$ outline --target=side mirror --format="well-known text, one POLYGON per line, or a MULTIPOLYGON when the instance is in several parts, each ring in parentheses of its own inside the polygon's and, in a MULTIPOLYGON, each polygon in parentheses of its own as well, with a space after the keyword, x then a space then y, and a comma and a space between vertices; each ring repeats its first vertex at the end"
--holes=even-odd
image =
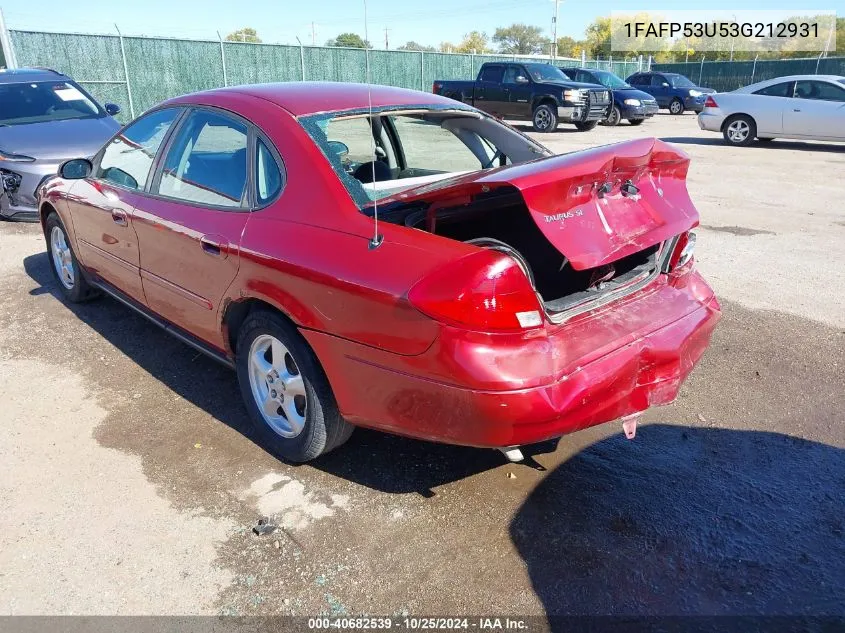
POLYGON ((349 154, 349 149, 347 145, 340 141, 327 141, 327 147, 330 152, 336 155, 341 158, 349 154))
POLYGON ((88 177, 92 173, 93 167, 91 161, 84 159, 72 159, 61 164, 58 172, 61 177, 67 179, 83 179, 88 177))
POLYGON ((120 113, 121 109, 119 105, 112 103, 106 103, 104 108, 109 115, 114 116, 120 113))
POLYGON ((515 78, 516 83, 519 84, 525 84, 529 83, 529 81, 527 77, 520 75, 515 78))
POLYGON ((670 84, 666 82, 663 82, 662 85, 662 87, 670 87, 670 84))

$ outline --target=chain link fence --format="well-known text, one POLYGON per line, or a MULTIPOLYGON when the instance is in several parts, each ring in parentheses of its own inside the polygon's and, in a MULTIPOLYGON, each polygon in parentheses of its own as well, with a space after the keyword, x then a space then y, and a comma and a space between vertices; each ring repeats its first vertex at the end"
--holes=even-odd
MULTIPOLYGON (((327 47, 245 43, 220 40, 196 40, 99 34, 57 33, 9 30, 10 42, 18 66, 45 66, 70 75, 100 101, 120 104, 124 110, 118 118, 126 121, 165 99, 182 94, 223 86, 253 83, 299 81, 336 81, 365 82, 368 53, 372 81, 376 83, 428 91, 436 79, 457 80, 475 79, 481 64, 491 61, 550 61, 549 58, 508 55, 484 55, 410 51, 390 51, 327 47)), ((624 78, 642 67, 642 61, 594 60, 559 58, 556 62, 562 66, 585 66, 610 70, 624 78)))
POLYGON ((708 61, 704 59, 694 62, 654 64, 652 68, 656 71, 679 73, 686 76, 698 85, 712 88, 720 92, 729 91, 757 82, 783 76, 809 74, 845 75, 845 57, 814 57, 803 59, 763 60, 739 61, 708 61))

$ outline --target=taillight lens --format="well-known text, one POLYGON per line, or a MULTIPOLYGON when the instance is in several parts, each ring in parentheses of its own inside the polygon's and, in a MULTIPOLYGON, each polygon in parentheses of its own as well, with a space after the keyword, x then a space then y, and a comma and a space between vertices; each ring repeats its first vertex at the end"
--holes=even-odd
POLYGON ((685 232, 679 236, 672 254, 669 261, 669 272, 673 271, 685 265, 692 259, 696 242, 696 234, 693 232, 685 232))
POLYGON ((467 329, 483 331, 520 331, 541 326, 543 321, 538 298, 527 277, 516 261, 508 256, 488 250, 483 250, 464 257, 456 262, 433 272, 416 283, 409 292, 408 299, 418 310, 438 321, 467 329))
POLYGON ((441 84, 436 82, 434 82, 432 88, 432 92, 438 95, 441 88, 441 84))
POLYGON ((718 107, 718 105, 714 98, 712 96, 708 95, 706 98, 704 105, 705 107, 716 108, 718 107))

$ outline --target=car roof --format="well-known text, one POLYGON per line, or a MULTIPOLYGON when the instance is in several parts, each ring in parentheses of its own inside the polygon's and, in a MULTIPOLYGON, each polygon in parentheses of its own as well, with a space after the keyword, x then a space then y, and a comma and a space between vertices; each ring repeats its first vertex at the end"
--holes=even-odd
POLYGON ((836 75, 793 75, 773 78, 760 81, 740 88, 733 92, 750 92, 770 86, 791 81, 810 80, 817 80, 840 83, 845 79, 845 77, 836 75))
POLYGON ((65 80, 70 80, 70 77, 52 69, 46 68, 19 68, 15 69, 0 69, 0 84, 19 83, 34 81, 65 80))
POLYGON ((211 90, 175 98, 165 103, 190 103, 195 95, 209 96, 239 94, 260 98, 283 108, 296 117, 325 112, 334 112, 367 108, 371 103, 374 108, 398 106, 421 106, 467 108, 462 103, 432 93, 380 85, 370 85, 359 83, 327 82, 287 82, 245 85, 211 90))

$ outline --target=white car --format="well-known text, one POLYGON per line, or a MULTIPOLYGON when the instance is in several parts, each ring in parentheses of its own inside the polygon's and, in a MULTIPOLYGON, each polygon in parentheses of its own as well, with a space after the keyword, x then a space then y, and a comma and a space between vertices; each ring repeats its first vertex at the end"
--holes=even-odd
POLYGON ((770 141, 775 138, 784 138, 829 141, 845 141, 845 77, 830 75, 796 75, 762 81, 731 92, 711 94, 706 98, 704 110, 698 115, 699 128, 705 130, 722 133, 727 144, 742 146, 748 145, 756 139, 760 141, 770 141))

